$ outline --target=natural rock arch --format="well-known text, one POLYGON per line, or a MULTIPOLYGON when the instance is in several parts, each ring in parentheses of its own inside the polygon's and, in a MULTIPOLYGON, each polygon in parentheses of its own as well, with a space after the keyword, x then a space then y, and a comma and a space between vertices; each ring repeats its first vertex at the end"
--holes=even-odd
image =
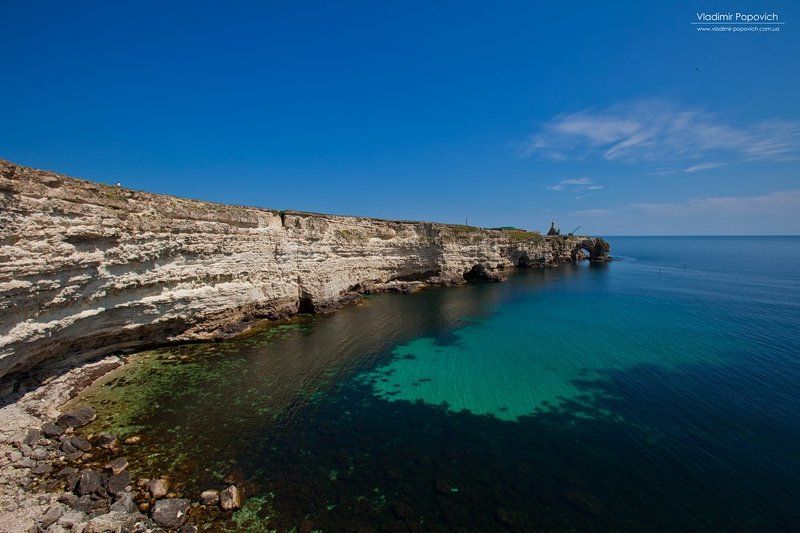
POLYGON ((573 248, 570 254, 573 261, 577 261, 582 251, 588 252, 588 258, 590 261, 601 262, 610 261, 609 251, 610 253, 610 247, 609 243, 601 238, 584 238, 579 240, 577 244, 573 248))

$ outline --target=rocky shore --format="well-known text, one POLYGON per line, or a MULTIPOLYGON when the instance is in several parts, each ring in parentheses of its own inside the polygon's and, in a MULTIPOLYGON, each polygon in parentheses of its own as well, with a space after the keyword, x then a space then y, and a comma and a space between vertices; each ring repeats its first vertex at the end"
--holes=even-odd
POLYGON ((133 479, 129 471, 125 451, 142 444, 141 437, 131 436, 123 440, 106 433, 80 435, 77 430, 90 428, 96 412, 90 407, 79 407, 63 410, 59 409, 94 379, 123 364, 120 358, 112 356, 74 368, 27 391, 20 391, 6 398, 0 410, 0 532, 59 533, 73 532, 82 533, 179 531, 189 533, 198 530, 193 521, 203 523, 210 516, 233 512, 242 506, 243 496, 236 484, 191 495, 174 492, 168 478, 133 479))

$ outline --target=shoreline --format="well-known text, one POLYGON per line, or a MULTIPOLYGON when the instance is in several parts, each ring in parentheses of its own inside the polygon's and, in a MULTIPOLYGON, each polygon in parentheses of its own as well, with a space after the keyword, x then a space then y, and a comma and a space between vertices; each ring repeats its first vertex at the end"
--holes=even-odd
MULTIPOLYGON (((0 502, 0 531, 34 531, 54 515, 60 516, 53 524, 72 531, 92 531, 104 525, 124 526, 122 531, 147 531, 157 526, 147 514, 151 505, 147 504, 143 510, 138 506, 145 502, 140 496, 145 488, 132 483, 126 493, 132 496, 136 509, 127 514, 86 512, 72 508, 71 491, 54 473, 65 468, 90 467, 102 472, 104 461, 112 457, 96 441, 103 435, 90 435, 92 449, 81 456, 69 458, 58 450, 50 451, 46 457, 32 462, 31 456, 37 448, 54 448, 56 441, 42 437, 41 430, 45 424, 52 424, 65 412, 81 407, 74 403, 80 393, 113 372, 124 372, 130 357, 157 348, 149 347, 124 354, 114 354, 88 361, 69 361, 40 368, 27 375, 24 380, 17 382, 18 390, 3 397, 0 409, 0 428, 11 428, 4 430, 0 429, 0 486, 3 498, 0 502), (47 472, 38 475, 34 473, 37 467, 47 472)), ((285 319, 251 321, 246 328, 232 336, 244 335, 260 327, 274 327, 293 320, 301 314, 296 313, 285 319)), ((384 290, 375 292, 413 292, 442 286, 409 281, 405 290, 384 290)), ((165 343, 159 347, 216 343, 217 339, 165 343)), ((197 507, 199 495, 189 495, 193 507, 197 507)), ((341 305, 356 303, 359 298, 354 298, 341 305)), ((68 429, 66 434, 75 434, 68 429)))
POLYGON ((189 499, 117 476, 125 474, 108 474, 106 460, 126 448, 112 435, 75 435, 73 427, 62 419, 71 399, 102 376, 125 365, 128 355, 160 347, 228 339, 264 324, 271 324, 304 313, 330 313, 369 294, 388 292, 405 293, 478 281, 503 281, 513 269, 552 268, 581 259, 608 261, 609 244, 599 238, 569 235, 547 236, 523 230, 494 230, 465 226, 326 215, 231 206, 127 190, 24 167, 0 160, 0 188, 7 192, 0 201, 9 223, 0 230, 0 252, 8 258, 0 275, 0 311, 4 312, 0 356, 0 531, 91 531, 109 526, 144 531, 170 522, 154 520, 165 506, 183 516, 198 505, 198 494, 189 499))

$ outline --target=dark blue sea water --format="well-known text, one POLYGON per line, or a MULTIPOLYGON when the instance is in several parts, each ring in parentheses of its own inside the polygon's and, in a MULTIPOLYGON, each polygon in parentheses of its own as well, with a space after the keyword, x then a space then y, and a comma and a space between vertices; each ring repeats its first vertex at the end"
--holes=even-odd
POLYGON ((216 526, 245 530, 274 529, 466 531, 597 530, 792 530, 800 518, 800 237, 611 237, 613 263, 568 265, 558 269, 521 271, 502 284, 480 283, 407 295, 378 295, 326 317, 305 317, 223 343, 188 346, 148 352, 83 398, 100 408, 99 425, 144 436, 148 446, 128 452, 141 475, 170 474, 187 495, 235 479, 248 491, 248 505, 229 522, 216 517, 216 526))

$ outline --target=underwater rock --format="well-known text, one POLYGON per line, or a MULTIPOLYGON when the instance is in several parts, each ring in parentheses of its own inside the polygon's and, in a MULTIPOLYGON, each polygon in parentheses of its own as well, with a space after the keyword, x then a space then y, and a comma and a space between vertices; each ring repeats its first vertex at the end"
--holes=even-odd
POLYGON ((129 463, 128 462, 127 457, 118 457, 108 462, 104 465, 106 469, 111 470, 113 475, 118 475, 127 469, 129 463))
POLYGON ((140 436, 131 436, 126 438, 125 437, 124 443, 129 445, 133 445, 138 444, 142 441, 140 436))
POLYGON ((170 499, 163 499, 156 502, 151 515, 154 521, 160 526, 170 528, 175 528, 183 524, 185 520, 187 512, 189 508, 189 500, 178 498, 172 498, 170 499))
POLYGON ((241 495, 239 489, 234 485, 232 485, 219 494, 220 506, 225 510, 233 510, 241 508, 241 495))
POLYGON ((80 407, 80 408, 64 413, 57 418, 56 423, 63 428, 79 428, 85 426, 96 418, 96 413, 94 409, 90 407, 80 407))
POLYGON ((105 449, 113 450, 119 446, 118 440, 116 436, 104 433, 95 439, 95 443, 96 445, 105 449))
POLYGON ((146 485, 151 495, 155 499, 162 498, 167 495, 169 487, 169 481, 165 478, 160 478, 148 481, 146 485))
POLYGON ((215 490, 206 490, 201 493, 201 502, 205 505, 214 505, 218 503, 220 498, 219 491, 215 490))

